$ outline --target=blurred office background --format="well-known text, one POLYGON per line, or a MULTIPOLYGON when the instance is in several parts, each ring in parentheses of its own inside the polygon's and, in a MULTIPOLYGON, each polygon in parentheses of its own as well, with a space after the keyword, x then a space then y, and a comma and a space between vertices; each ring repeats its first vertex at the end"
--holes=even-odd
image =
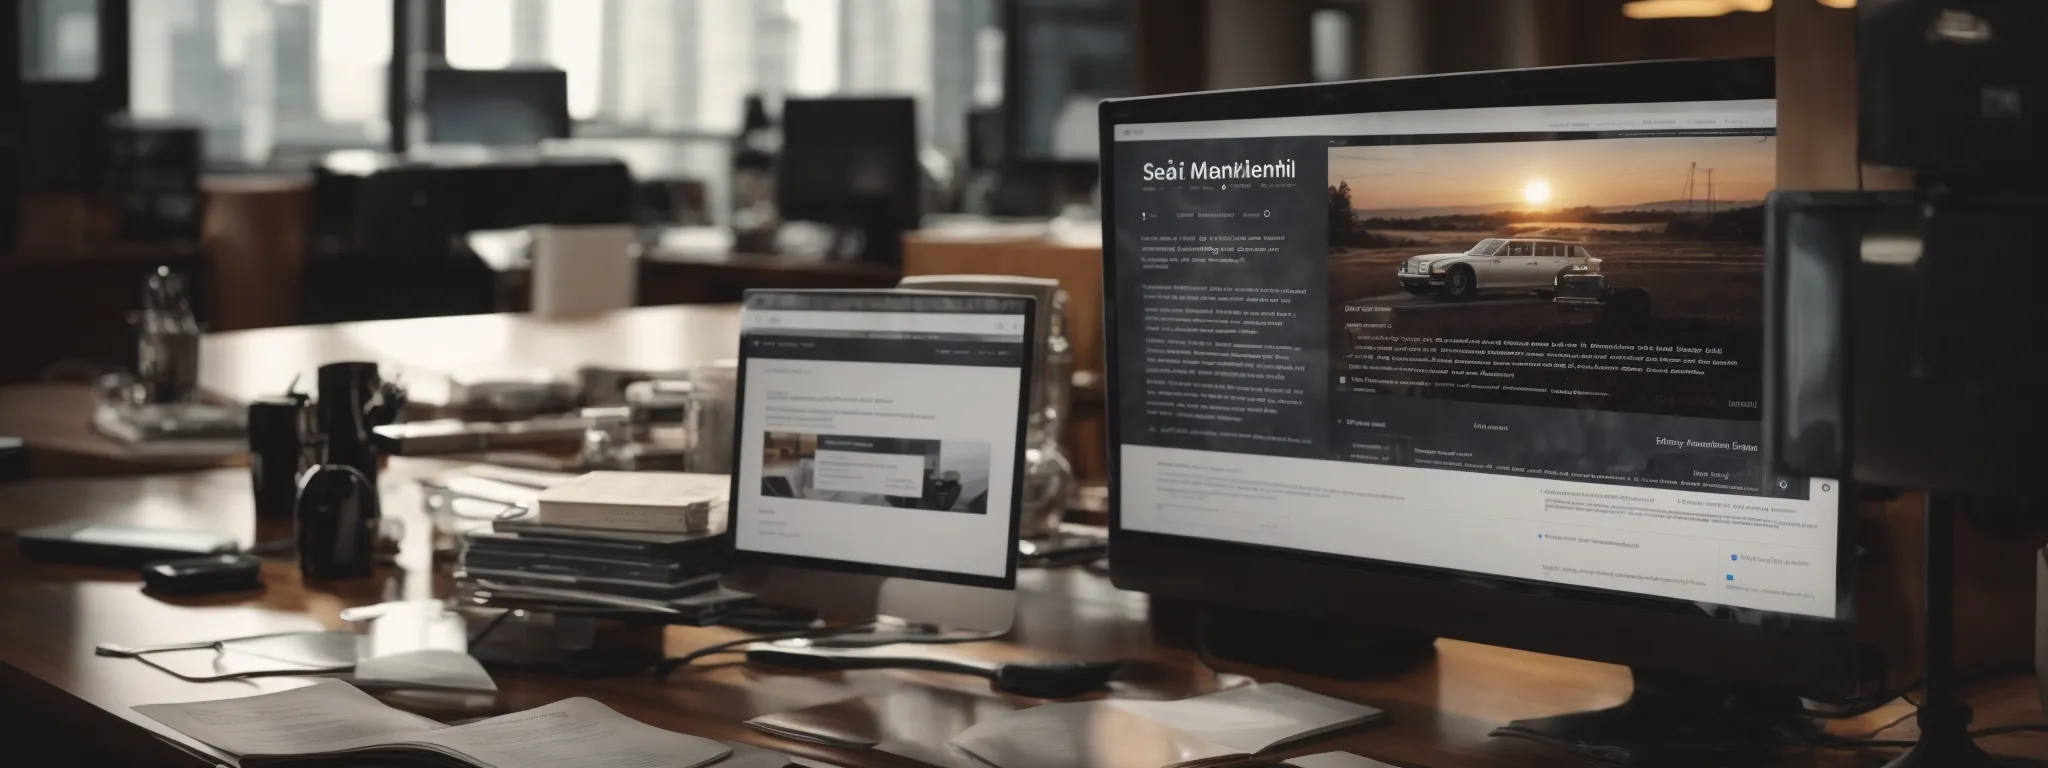
MULTIPOLYGON (((0 359, 0 383, 66 374, 66 363, 119 367, 130 346, 126 321, 144 276, 164 266, 189 276, 203 321, 215 329, 526 309, 531 275, 472 232, 613 219, 637 227, 646 255, 637 303, 729 301, 748 286, 885 286, 909 269, 895 247, 835 251, 832 227, 861 229, 868 239, 998 225, 1007 234, 1051 232, 1090 251, 1096 101, 1109 97, 1455 71, 1680 57, 1770 55, 1786 15, 1838 17, 1829 28, 1846 30, 1844 0, 1651 0, 19 0, 0 19, 0 40, 17 47, 0 70, 0 172, 12 197, 0 210, 0 322, 49 326, 47 338, 12 342, 0 359), (772 177, 782 137, 810 130, 779 121, 785 99, 908 97, 914 110, 915 208, 880 227, 833 219, 822 236, 773 214, 774 192, 748 187, 749 170, 772 177), (606 159, 624 173, 560 167, 565 157, 606 159), (478 104, 519 105, 531 124, 479 110, 478 104), (390 211, 410 211, 398 232, 390 211)), ((873 206, 842 198, 847 217, 878 216, 873 206)))

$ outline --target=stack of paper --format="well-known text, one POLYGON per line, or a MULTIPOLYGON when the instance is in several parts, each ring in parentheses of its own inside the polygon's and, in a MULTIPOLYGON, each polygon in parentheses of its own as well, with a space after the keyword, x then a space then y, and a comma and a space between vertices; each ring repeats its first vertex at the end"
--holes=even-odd
POLYGON ((662 730, 634 721, 588 698, 573 698, 523 712, 451 727, 386 706, 346 683, 327 681, 292 691, 208 702, 136 706, 139 712, 197 740, 235 755, 243 768, 335 762, 339 756, 354 762, 388 761, 476 768, 559 768, 563 766, 655 766, 693 768, 724 759, 732 750, 719 742, 662 730))
POLYGON ((1115 700, 1044 705, 1019 711, 970 728, 953 739, 952 745, 997 768, 1128 768, 1132 766, 1200 766, 1237 760, 1319 735, 1383 718, 1381 710, 1324 696, 1283 684, 1264 684, 1175 701, 1115 700))
POLYGON ((730 492, 730 476, 671 472, 622 472, 602 471, 589 473, 545 489, 538 496, 537 522, 546 525, 666 533, 700 533, 709 529, 714 512, 722 516, 724 497, 730 492))

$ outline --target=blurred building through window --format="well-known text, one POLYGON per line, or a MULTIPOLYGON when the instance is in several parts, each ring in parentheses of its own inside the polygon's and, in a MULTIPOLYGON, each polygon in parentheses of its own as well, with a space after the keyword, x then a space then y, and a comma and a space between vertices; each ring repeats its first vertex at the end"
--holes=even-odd
POLYGON ((373 0, 143 0, 131 3, 131 111, 139 117, 193 121, 204 129, 209 161, 261 165, 275 156, 337 148, 383 146, 387 130, 384 95, 391 40, 392 3, 373 0))
POLYGON ((99 69, 97 0, 8 0, 18 3, 21 15, 20 33, 21 77, 27 80, 90 80, 97 77, 99 69))
MULTIPOLYGON (((464 68, 551 66, 566 71, 578 137, 727 137, 739 129, 744 96, 758 92, 769 96, 910 95, 919 99, 921 132, 927 144, 957 157, 966 150, 966 114, 1003 98, 999 0, 444 0, 447 64, 464 68)), ((285 156, 295 160, 325 149, 386 146, 386 69, 391 55, 392 4, 386 0, 139 0, 131 3, 131 110, 139 117, 192 121, 206 129, 209 160, 232 164, 263 164, 285 156)), ((35 30, 24 29, 24 63, 45 76, 91 78, 96 67, 94 0, 26 0, 37 7, 35 30)))
POLYGON ((568 72, 570 110, 581 136, 730 136, 740 128, 744 98, 752 92, 770 97, 872 94, 911 95, 919 99, 921 133, 928 144, 954 155, 964 151, 966 112, 1001 99, 1000 59, 983 51, 990 33, 1000 34, 995 0, 448 0, 445 49, 448 65, 465 68, 552 66, 568 72))

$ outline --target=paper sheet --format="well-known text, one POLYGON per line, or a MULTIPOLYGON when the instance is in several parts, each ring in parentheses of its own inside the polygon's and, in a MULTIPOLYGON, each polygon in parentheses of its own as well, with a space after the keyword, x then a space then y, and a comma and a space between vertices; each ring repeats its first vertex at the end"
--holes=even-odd
POLYGON ((1329 752, 1288 759, 1284 764, 1293 768, 1397 768, 1389 764, 1346 752, 1329 752))
POLYGON ((793 763, 790 757, 781 753, 736 742, 723 742, 732 751, 730 756, 716 764, 716 768, 789 768, 793 763))
POLYGON ((251 754, 300 755, 355 748, 416 737, 446 725, 389 707, 345 682, 323 681, 306 687, 284 692, 217 701, 135 706, 136 711, 195 739, 238 756, 251 754))
POLYGON ((1284 744, 1377 719, 1385 714, 1374 708, 1336 699, 1284 684, 1270 683, 1223 691, 1175 701, 1111 700, 1109 704, 1194 736, 1252 755, 1284 744))
POLYGON ((1201 739, 1105 702, 1051 703, 1021 710, 975 726, 955 737, 951 743, 988 764, 1002 768, 1128 768, 1132 766, 1172 766, 1243 754, 1240 750, 1201 739))
POLYGON ((591 699, 578 697, 521 712, 420 735, 415 741, 444 747, 495 768, 693 768, 725 758, 732 750, 719 742, 659 729, 628 718, 591 699))
POLYGON ((695 768, 724 758, 732 751, 722 743, 643 725, 587 698, 572 698, 545 706, 452 728, 387 706, 346 683, 328 681, 292 691, 208 702, 136 706, 139 712, 200 741, 245 758, 244 765, 273 763, 265 756, 295 756, 373 750, 385 755, 410 751, 443 753, 495 768, 695 768))

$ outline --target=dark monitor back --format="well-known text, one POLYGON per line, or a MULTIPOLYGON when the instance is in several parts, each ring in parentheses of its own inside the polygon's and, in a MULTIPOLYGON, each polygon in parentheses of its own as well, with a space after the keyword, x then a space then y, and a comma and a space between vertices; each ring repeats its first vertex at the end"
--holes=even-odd
POLYGON ((777 203, 783 218, 834 224, 915 228, 921 216, 922 176, 918 156, 916 101, 906 98, 787 99, 783 112, 783 148, 777 174, 777 203))
POLYGON ((465 165, 405 165, 383 169, 362 178, 356 195, 355 238, 367 258, 417 258, 423 245, 440 257, 449 238, 473 231, 547 224, 563 225, 625 223, 631 221, 632 177, 622 162, 607 158, 567 158, 553 161, 489 163, 465 165))
POLYGON ((1127 3, 1116 0, 1008 0, 1005 7, 1006 46, 1005 81, 1008 156, 1012 162, 1025 163, 1096 160, 1096 145, 1089 133, 1094 124, 1093 104, 1100 99, 1126 96, 1130 91, 1129 24, 1132 15, 1127 3))
POLYGON ((543 140, 570 137, 571 121, 568 110, 566 73, 557 69, 470 70, 436 66, 425 73, 424 108, 428 123, 428 142, 435 143, 479 144, 489 146, 536 146, 543 140))
POLYGON ((967 161, 971 170, 989 170, 999 168, 1007 162, 1007 154, 1005 140, 1005 116, 998 108, 971 110, 967 116, 967 161))

